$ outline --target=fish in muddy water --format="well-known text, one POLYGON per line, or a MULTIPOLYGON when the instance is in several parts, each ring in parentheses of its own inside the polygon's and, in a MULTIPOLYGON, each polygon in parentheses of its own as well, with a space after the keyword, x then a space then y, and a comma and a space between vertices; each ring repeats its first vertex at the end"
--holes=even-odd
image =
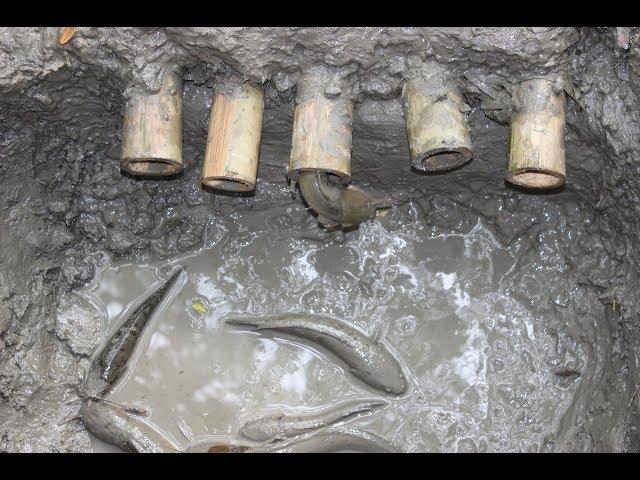
POLYGON ((89 399, 80 407, 79 417, 87 429, 98 438, 123 450, 133 453, 178 453, 179 449, 175 443, 151 426, 143 421, 140 416, 130 413, 127 409, 112 402, 96 399, 89 399))
POLYGON ((346 402, 315 414, 299 415, 288 415, 282 414, 265 417, 250 421, 244 424, 239 433, 246 438, 257 442, 276 441, 302 434, 370 413, 382 406, 387 405, 387 401, 375 400, 365 400, 359 399, 354 401, 346 402))
POLYGON ((93 360, 85 382, 83 394, 93 398, 106 396, 123 376, 127 369, 127 365, 146 326, 166 294, 176 282, 183 270, 179 266, 164 283, 145 298, 142 302, 115 332, 93 360))
POLYGON ((331 318, 304 314, 283 314, 274 316, 226 318, 225 323, 229 325, 248 327, 255 331, 280 333, 302 338, 324 348, 346 363, 349 367, 352 374, 370 386, 388 393, 399 395, 405 392, 407 388, 407 381, 399 362, 383 344, 370 338, 355 328, 331 318))
POLYGON ((327 453, 350 452, 373 453, 402 453, 402 450, 391 444, 384 439, 374 434, 350 429, 329 428, 313 434, 266 446, 261 446, 248 449, 246 453, 327 453))

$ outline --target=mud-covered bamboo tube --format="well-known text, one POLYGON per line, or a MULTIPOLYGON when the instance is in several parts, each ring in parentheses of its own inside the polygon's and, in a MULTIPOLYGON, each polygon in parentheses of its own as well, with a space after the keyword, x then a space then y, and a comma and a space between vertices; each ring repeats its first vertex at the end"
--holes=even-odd
POLYGON ((306 72, 298 83, 294 116, 291 154, 287 174, 289 178, 296 180, 300 172, 319 170, 335 175, 346 185, 351 179, 352 106, 346 82, 338 78, 332 77, 330 72, 320 67, 315 67, 306 72))
POLYGON ((519 84, 514 93, 514 109, 510 121, 508 149, 509 160, 506 180, 515 185, 538 189, 549 189, 563 186, 566 177, 564 135, 565 115, 565 95, 563 90, 556 92, 551 81, 544 79, 532 79, 519 84))
POLYGON ((403 102, 407 133, 410 150, 411 166, 418 170, 430 172, 453 169, 466 163, 472 158, 472 146, 469 129, 465 113, 466 107, 461 94, 451 81, 447 80, 445 75, 435 72, 431 74, 418 74, 406 80, 403 86, 403 102))
POLYGON ((121 169, 135 176, 168 176, 179 172, 183 169, 182 162, 182 78, 180 70, 173 66, 167 66, 163 71, 163 77, 160 90, 154 94, 136 92, 131 95, 125 108, 122 146, 121 169))
POLYGON ((256 182, 264 105, 262 90, 247 83, 225 84, 217 91, 211 110, 202 178, 202 185, 216 189, 234 192, 244 192, 254 190, 256 182))
POLYGON ((349 184, 351 180, 352 101, 349 97, 349 84, 336 72, 324 67, 316 66, 306 71, 298 84, 294 117, 291 155, 287 173, 290 179, 298 181, 301 193, 310 208, 318 214, 318 220, 326 227, 340 226, 344 228, 357 225, 376 215, 376 203, 362 190, 349 184), (333 182, 330 176, 338 181, 333 182))

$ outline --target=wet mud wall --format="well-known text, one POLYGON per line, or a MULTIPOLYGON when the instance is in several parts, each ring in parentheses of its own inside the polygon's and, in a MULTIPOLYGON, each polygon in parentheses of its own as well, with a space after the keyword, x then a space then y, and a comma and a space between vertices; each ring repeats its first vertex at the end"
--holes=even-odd
MULTIPOLYGON (((301 71, 317 63, 331 67, 337 78, 348 78, 355 102, 352 160, 353 182, 393 196, 402 205, 378 221, 391 234, 418 224, 420 234, 438 231, 467 236, 481 218, 498 243, 517 260, 507 288, 542 323, 553 361, 547 366, 555 386, 570 392, 554 426, 533 445, 490 444, 488 450, 591 451, 637 451, 640 447, 638 387, 639 312, 636 221, 640 215, 638 192, 640 30, 620 27, 607 29, 541 28, 348 28, 79 28, 68 42, 60 44, 58 28, 3 28, 0 43, 0 326, 0 451, 91 451, 88 433, 76 422, 64 423, 102 331, 102 319, 83 315, 61 317, 55 313, 68 294, 92 281, 96 271, 113 259, 140 262, 171 258, 218 243, 224 230, 255 212, 283 210, 268 217, 272 229, 329 243, 358 242, 359 231, 326 233, 306 210, 299 196, 293 200, 284 174, 290 152, 294 96, 301 71), (427 61, 451 70, 468 104, 474 157, 466 167, 444 174, 423 174, 411 170, 400 96, 404 72, 427 61), (567 185, 560 190, 538 195, 505 185, 507 126, 512 107, 511 84, 538 76, 553 78, 567 93, 567 185), (214 84, 232 71, 265 86, 265 108, 257 186, 254 196, 218 196, 198 188, 214 84), (157 90, 160 65, 177 63, 184 68, 183 173, 169 180, 140 180, 121 173, 119 165, 122 135, 122 113, 127 96, 136 89, 157 90)), ((527 413, 532 392, 512 390, 504 378, 502 396, 527 413)), ((496 375, 505 366, 490 364, 496 375)))

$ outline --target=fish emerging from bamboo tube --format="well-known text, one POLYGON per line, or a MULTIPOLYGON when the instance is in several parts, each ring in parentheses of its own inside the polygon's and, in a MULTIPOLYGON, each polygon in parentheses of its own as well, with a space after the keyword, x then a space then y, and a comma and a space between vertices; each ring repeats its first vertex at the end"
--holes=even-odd
POLYGON ((346 451, 368 453, 403 453, 400 449, 381 437, 372 433, 349 429, 329 428, 310 435, 295 438, 286 442, 282 442, 265 446, 261 446, 248 449, 245 453, 336 453, 346 451))
POLYGON ((383 344, 376 340, 370 338, 357 329, 344 323, 331 318, 305 314, 286 314, 272 316, 226 318, 225 323, 229 325, 248 327, 255 331, 281 333, 304 339, 324 348, 346 363, 349 367, 352 374, 373 388, 395 395, 400 395, 407 390, 407 381, 399 362, 383 344))
POLYGON ((384 216, 392 208, 397 207, 409 202, 411 198, 399 200, 388 194, 375 195, 370 191, 366 191, 359 187, 352 185, 347 186, 335 185, 330 181, 328 173, 320 170, 313 170, 300 172, 297 182, 292 185, 294 189, 297 184, 303 197, 311 209, 317 213, 317 219, 327 230, 344 229, 349 229, 377 216, 384 216))
POLYGON ((244 437, 255 442, 278 441, 325 427, 370 413, 388 403, 383 400, 370 400, 356 399, 317 413, 304 415, 289 415, 281 414, 259 418, 245 423, 239 433, 244 437))
POLYGON ((355 186, 338 186, 331 183, 327 172, 315 170, 313 171, 304 171, 299 174, 298 183, 302 195, 311 208, 318 214, 318 220, 328 228, 341 227, 348 228, 359 224, 375 216, 376 212, 376 207, 371 198, 362 190, 355 186))
POLYGON ((103 347, 93 360, 84 385, 84 390, 81 396, 92 398, 100 398, 106 396, 123 376, 127 370, 129 361, 146 326, 161 302, 182 273, 182 267, 178 267, 164 283, 145 298, 142 302, 117 330, 103 347))
POLYGON ((89 431, 100 439, 125 451, 133 453, 177 453, 181 450, 174 442, 146 422, 142 418, 129 410, 112 402, 98 399, 88 399, 80 408, 78 416, 89 431))

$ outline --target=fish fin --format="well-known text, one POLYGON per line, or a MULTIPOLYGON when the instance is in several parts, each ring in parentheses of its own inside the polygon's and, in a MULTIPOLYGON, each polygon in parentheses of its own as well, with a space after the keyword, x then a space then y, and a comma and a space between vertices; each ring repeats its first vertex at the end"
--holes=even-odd
POLYGON ((322 215, 318 215, 317 218, 318 222, 322 225, 328 230, 333 230, 337 229, 341 227, 341 224, 322 215))
POLYGON ((124 404, 126 405, 121 405, 125 412, 131 415, 141 416, 145 417, 149 416, 149 410, 144 407, 142 407, 134 405, 128 405, 124 404))
POLYGON ((69 415, 59 422, 56 424, 59 426, 63 425, 75 420, 80 420, 81 418, 79 411, 77 411, 69 415))
POLYGON ((65 406, 68 406, 74 404, 74 403, 83 402, 86 400, 86 397, 82 398, 71 400, 65 403, 65 406))
POLYGON ((104 402, 113 405, 122 409, 126 413, 130 415, 137 416, 148 416, 150 412, 147 408, 135 405, 127 404, 123 404, 109 400, 104 398, 94 397, 89 397, 89 399, 100 402, 104 402))
POLYGON ((376 218, 383 218, 387 216, 391 210, 391 208, 382 208, 376 210, 376 218))

